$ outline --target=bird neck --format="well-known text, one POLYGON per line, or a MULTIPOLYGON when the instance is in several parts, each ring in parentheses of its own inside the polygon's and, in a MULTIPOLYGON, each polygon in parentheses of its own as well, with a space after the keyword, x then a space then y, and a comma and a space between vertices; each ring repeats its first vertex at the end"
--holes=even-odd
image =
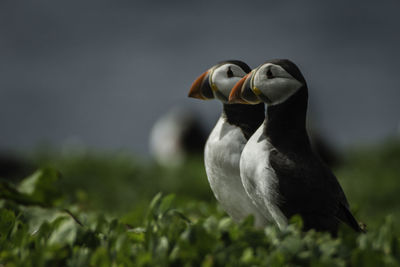
POLYGON ((308 97, 307 88, 304 86, 296 93, 284 102, 280 104, 268 106, 267 111, 267 117, 264 131, 267 137, 274 146, 283 150, 289 151, 302 150, 308 150, 310 146, 308 135, 306 129, 306 123, 307 103, 308 97))
POLYGON ((223 104, 223 115, 226 119, 229 124, 239 127, 242 131, 247 141, 251 136, 258 128, 261 125, 265 118, 265 111, 264 102, 256 105, 231 104, 223 104))

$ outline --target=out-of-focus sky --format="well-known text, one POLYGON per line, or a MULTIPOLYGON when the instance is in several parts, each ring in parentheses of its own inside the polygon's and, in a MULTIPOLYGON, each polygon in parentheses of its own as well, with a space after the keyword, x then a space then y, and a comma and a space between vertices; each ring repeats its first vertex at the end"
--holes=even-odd
POLYGON ((396 1, 205 1, 130 1, 77 0, 61 1, 48 0, 26 1, 2 0, 0 7, 0 149, 29 150, 44 142, 57 148, 75 140, 89 147, 101 149, 124 149, 147 154, 149 132, 156 119, 175 105, 191 108, 210 130, 219 115, 222 106, 215 101, 204 102, 187 98, 187 93, 193 80, 216 62, 227 59, 241 59, 253 67, 271 58, 287 58, 299 65, 309 85, 309 117, 316 128, 337 146, 344 146, 379 141, 388 136, 394 135, 400 121, 400 78, 399 74, 400 44, 400 2, 396 1))

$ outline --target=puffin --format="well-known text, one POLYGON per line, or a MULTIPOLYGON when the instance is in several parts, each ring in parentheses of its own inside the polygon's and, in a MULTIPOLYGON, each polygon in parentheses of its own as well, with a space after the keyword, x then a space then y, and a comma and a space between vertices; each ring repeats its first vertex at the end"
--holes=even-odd
POLYGON ((254 218, 254 226, 258 228, 265 226, 268 222, 264 215, 258 209, 246 192, 243 186, 240 174, 239 166, 241 153, 248 140, 264 121, 265 112, 264 103, 254 105, 232 104, 228 103, 229 96, 234 85, 244 76, 251 71, 250 67, 242 61, 234 60, 227 60, 219 63, 209 69, 197 78, 192 85, 188 95, 190 97, 204 100, 217 99, 223 103, 222 112, 215 126, 211 132, 207 140, 204 151, 204 161, 206 173, 210 186, 215 197, 225 211, 235 222, 239 222, 252 214, 254 218))
POLYGON ((166 168, 175 168, 184 165, 189 157, 195 155, 202 155, 203 153, 205 143, 208 136, 204 126, 202 125, 201 120, 193 111, 187 108, 175 106, 169 110, 165 111, 156 121, 153 126, 150 133, 149 144, 150 151, 155 161, 160 165, 166 168))
POLYGON ((303 230, 327 231, 336 237, 340 223, 345 223, 357 232, 364 232, 350 211, 349 204, 343 191, 338 181, 332 172, 312 150, 306 127, 306 119, 308 96, 308 90, 306 81, 299 69, 292 61, 285 59, 275 59, 267 61, 242 78, 232 90, 229 99, 230 103, 238 103, 254 105, 261 103, 267 103, 267 113, 264 121, 248 141, 242 152, 240 162, 240 172, 243 185, 247 193, 262 212, 281 229, 285 228, 290 218, 295 215, 301 215, 303 222, 303 230))

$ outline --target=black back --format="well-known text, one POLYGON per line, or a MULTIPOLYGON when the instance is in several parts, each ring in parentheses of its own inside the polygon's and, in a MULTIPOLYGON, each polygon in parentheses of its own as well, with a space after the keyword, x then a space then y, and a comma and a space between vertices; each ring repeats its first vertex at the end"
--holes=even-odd
POLYGON ((272 60, 268 63, 280 65, 303 85, 298 91, 284 102, 278 105, 268 106, 267 113, 267 122, 264 130, 266 137, 275 149, 270 151, 269 164, 274 170, 278 180, 279 199, 277 204, 288 219, 295 214, 300 214, 304 221, 304 230, 312 229, 327 231, 335 235, 338 229, 339 221, 343 221, 357 231, 361 231, 357 222, 351 214, 348 207, 348 203, 344 193, 336 178, 329 168, 315 155, 311 147, 306 129, 306 119, 308 91, 304 78, 295 64, 287 60, 272 60))

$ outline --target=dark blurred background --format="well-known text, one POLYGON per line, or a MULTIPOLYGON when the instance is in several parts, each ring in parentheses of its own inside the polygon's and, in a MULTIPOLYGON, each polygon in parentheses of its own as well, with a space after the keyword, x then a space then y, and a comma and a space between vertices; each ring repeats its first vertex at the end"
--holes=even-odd
POLYGON ((122 149, 147 155, 150 129, 160 115, 177 105, 191 110, 199 116, 207 129, 211 129, 220 113, 220 103, 213 101, 206 103, 187 98, 187 93, 193 80, 216 62, 227 59, 242 59, 253 68, 269 58, 289 58, 299 65, 308 82, 310 93, 310 107, 309 116, 314 127, 337 147, 378 142, 387 137, 397 135, 400 118, 399 62, 400 56, 399 1, 306 1, 218 1, 104 1, 100 0, 80 1, 56 1, 52 0, 22 1, 2 0, 0 7, 0 150, 27 151, 41 144, 47 144, 56 148, 71 144, 78 144, 92 148, 109 150, 122 149))

